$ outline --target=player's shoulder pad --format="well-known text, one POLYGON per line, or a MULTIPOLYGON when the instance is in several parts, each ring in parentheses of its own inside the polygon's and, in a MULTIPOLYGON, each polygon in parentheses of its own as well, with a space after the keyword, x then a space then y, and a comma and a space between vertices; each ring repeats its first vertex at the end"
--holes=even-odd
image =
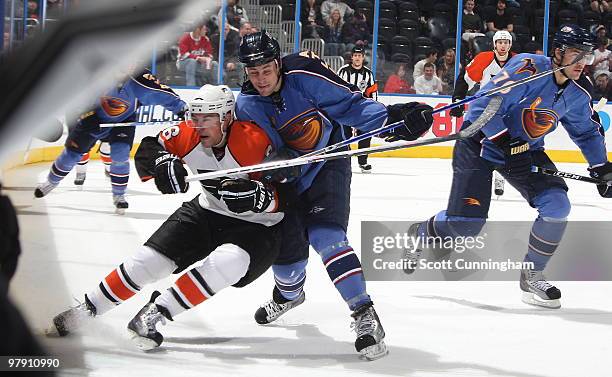
POLYGON ((589 102, 590 101, 593 95, 594 90, 594 86, 592 82, 588 76, 583 73, 577 80, 574 80, 574 83, 583 91, 588 94, 589 98, 589 102))
POLYGON ((176 95, 176 93, 168 86, 163 84, 149 71, 145 69, 140 74, 132 76, 132 80, 133 80, 139 84, 146 87, 150 89, 160 90, 176 95))
POLYGON ((511 74, 526 74, 531 75, 548 70, 552 68, 549 57, 542 55, 526 53, 522 53, 511 57, 507 64, 504 66, 504 70, 511 74))
POLYGON ((189 154, 199 143, 199 136, 196 130, 187 125, 186 121, 182 121, 178 126, 169 127, 161 131, 158 136, 159 141, 163 143, 165 150, 182 158, 189 154))
POLYGON ((236 161, 242 166, 247 166, 261 163, 272 151, 272 143, 266 132, 253 122, 247 121, 234 121, 230 127, 228 134, 228 149, 236 161))
POLYGON ((329 69, 323 61, 315 54, 310 51, 301 51, 303 52, 288 55, 282 58, 282 70, 285 77, 292 76, 298 74, 303 74, 310 75, 313 80, 321 79, 330 81, 351 91, 359 91, 359 89, 354 85, 348 83, 339 77, 336 73, 329 69))

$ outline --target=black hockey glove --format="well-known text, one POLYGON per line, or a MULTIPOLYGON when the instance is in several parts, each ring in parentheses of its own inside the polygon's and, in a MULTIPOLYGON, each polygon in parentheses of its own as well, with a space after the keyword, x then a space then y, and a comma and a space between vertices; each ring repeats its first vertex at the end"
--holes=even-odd
MULTIPOLYGON (((600 166, 588 169, 590 173, 591 177, 601 179, 612 183, 612 163, 606 162, 605 164, 600 166)), ((598 184, 597 187, 600 195, 605 198, 612 198, 612 186, 607 184, 598 184)))
POLYGON ((403 104, 387 105, 388 115, 387 125, 401 121, 405 123, 402 127, 401 125, 387 132, 380 134, 387 142, 391 142, 399 140, 405 140, 410 141, 415 140, 429 130, 433 122, 432 112, 433 108, 425 104, 414 102, 403 104))
POLYGON ((218 193, 227 206, 229 210, 235 213, 243 213, 249 211, 260 213, 266 211, 271 204, 274 198, 274 193, 261 182, 241 178, 233 179, 225 178, 220 183, 218 193))
POLYGON ((158 157, 155 161, 155 183, 159 191, 164 194, 185 193, 189 187, 189 183, 185 181, 185 178, 188 174, 181 161, 177 156, 168 153, 158 157))
MULTIPOLYGON (((465 112, 465 105, 463 104, 453 108, 449 111, 450 116, 454 117, 459 118, 463 116, 465 112)), ((462 98, 453 98, 452 101, 454 103, 462 100, 462 98)))
POLYGON ((505 170, 510 177, 517 179, 526 178, 531 172, 533 161, 529 143, 519 138, 510 139, 509 135, 501 138, 501 140, 494 142, 504 153, 505 157, 505 170))
MULTIPOLYGON (((278 182, 283 183, 290 182, 301 175, 301 166, 292 166, 288 167, 264 171, 262 172, 264 182, 278 182)), ((265 158, 263 162, 283 161, 299 157, 298 153, 285 147, 273 152, 265 158)))
POLYGON ((175 114, 178 118, 178 119, 182 121, 186 119, 188 111, 189 111, 189 108, 186 104, 185 107, 181 110, 175 114))

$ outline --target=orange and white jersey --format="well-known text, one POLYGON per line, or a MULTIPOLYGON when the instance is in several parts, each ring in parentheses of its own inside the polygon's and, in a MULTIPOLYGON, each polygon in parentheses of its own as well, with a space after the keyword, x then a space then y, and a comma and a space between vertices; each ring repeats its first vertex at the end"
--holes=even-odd
MULTIPOLYGON (((498 74, 502 70, 502 66, 509 60, 507 60, 501 64, 493 51, 485 51, 476 55, 474 59, 467 65, 464 77, 470 91, 478 82, 481 88, 489 82, 491 78, 498 74)), ((509 58, 515 55, 511 52, 509 58)))
MULTIPOLYGON (((254 123, 243 121, 234 121, 227 131, 227 142, 225 147, 215 148, 204 148, 200 142, 200 137, 196 129, 188 127, 184 121, 177 125, 161 131, 158 136, 158 142, 169 152, 178 156, 189 168, 193 174, 208 172, 259 164, 269 155, 272 149, 272 144, 266 133, 254 123)), ((284 214, 273 210, 269 212, 257 213, 250 211, 239 214, 230 211, 217 193, 219 178, 201 181, 203 192, 198 201, 202 207, 223 215, 269 226, 276 224, 282 220, 284 214)), ((261 174, 255 173, 251 175, 244 174, 233 178, 257 179, 261 174)), ((276 197, 273 204, 277 203, 276 197)))

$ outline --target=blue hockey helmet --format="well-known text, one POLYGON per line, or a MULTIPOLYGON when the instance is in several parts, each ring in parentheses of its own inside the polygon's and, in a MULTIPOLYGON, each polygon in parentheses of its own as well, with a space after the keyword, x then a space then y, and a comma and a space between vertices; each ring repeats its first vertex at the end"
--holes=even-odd
POLYGON ((264 30, 243 36, 239 48, 239 61, 249 67, 259 66, 277 60, 279 67, 281 62, 280 57, 280 47, 278 41, 274 38, 264 29, 264 30))
POLYGON ((563 52, 567 47, 575 48, 586 51, 593 51, 596 47, 595 37, 585 29, 573 24, 563 24, 555 34, 553 41, 553 48, 560 48, 563 52))

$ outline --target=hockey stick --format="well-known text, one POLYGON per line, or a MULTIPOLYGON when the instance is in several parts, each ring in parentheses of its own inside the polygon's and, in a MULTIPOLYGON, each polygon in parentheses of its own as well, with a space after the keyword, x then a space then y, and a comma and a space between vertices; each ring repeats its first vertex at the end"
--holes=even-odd
POLYGON ((179 125, 182 121, 153 121, 149 122, 137 122, 115 123, 104 123, 99 125, 100 128, 112 128, 117 127, 140 126, 172 126, 179 125))
POLYGON ((418 141, 407 141, 392 143, 386 145, 355 150, 351 150, 325 154, 320 154, 309 156, 303 156, 292 159, 280 161, 274 161, 250 166, 192 175, 185 178, 188 182, 215 178, 232 176, 301 165, 332 160, 349 157, 415 147, 434 144, 456 140, 469 137, 475 134, 494 116, 501 105, 502 99, 494 96, 478 119, 457 133, 452 135, 434 138, 418 141))
MULTIPOLYGON (((513 82, 507 84, 500 87, 491 89, 485 92, 479 92, 472 96, 467 97, 461 100, 439 108, 432 111, 432 115, 438 113, 466 104, 480 98, 490 96, 513 88, 549 75, 575 64, 584 58, 587 52, 583 51, 569 64, 560 66, 513 82)), ((389 131, 405 123, 402 120, 364 133, 305 155, 301 157, 307 157, 317 155, 324 153, 328 153, 334 150, 373 136, 383 132, 389 131)))
POLYGON ((532 172, 544 175, 554 176, 569 179, 576 180, 589 183, 600 184, 605 184, 612 187, 612 181, 608 181, 572 173, 559 171, 535 166, 532 167, 532 172))

